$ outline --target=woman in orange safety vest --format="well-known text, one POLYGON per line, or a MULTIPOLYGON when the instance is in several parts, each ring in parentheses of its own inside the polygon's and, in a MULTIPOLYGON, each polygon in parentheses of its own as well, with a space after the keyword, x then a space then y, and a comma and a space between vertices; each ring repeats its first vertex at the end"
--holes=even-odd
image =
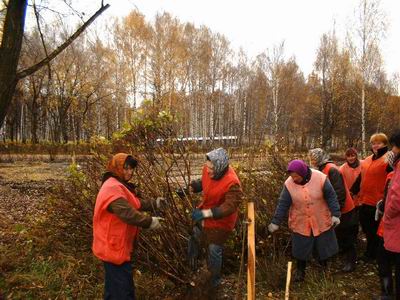
POLYGON ((358 194, 359 201, 361 205, 359 209, 359 218, 362 229, 366 236, 367 242, 367 246, 363 258, 367 262, 373 261, 376 257, 378 244, 378 238, 376 233, 378 228, 378 223, 375 219, 375 215, 376 205, 379 200, 383 199, 386 177, 392 170, 386 160, 386 154, 388 150, 388 139, 386 135, 382 133, 378 133, 371 136, 370 141, 373 154, 364 159, 361 165, 361 173, 352 188, 352 191, 354 195, 358 194))
POLYGON ((309 154, 312 166, 327 175, 331 183, 335 190, 341 210, 340 225, 335 228, 336 236, 338 240, 339 246, 343 253, 345 262, 342 271, 346 272, 350 272, 354 271, 356 264, 356 244, 358 229, 358 221, 357 214, 355 209, 354 202, 343 176, 339 169, 332 161, 329 155, 322 148, 317 148, 309 151, 309 154))
POLYGON ((131 258, 135 241, 139 233, 140 228, 144 228, 157 229, 161 227, 159 218, 146 215, 140 212, 144 210, 153 210, 160 207, 161 202, 164 198, 158 198, 152 201, 146 201, 139 199, 136 195, 132 184, 128 182, 132 178, 133 170, 137 165, 137 161, 130 155, 123 153, 118 153, 112 157, 107 166, 107 171, 103 176, 102 185, 96 199, 93 221, 93 243, 92 248, 94 255, 103 261, 105 272, 105 280, 104 299, 124 300, 135 299, 135 291, 132 273, 131 258))
MULTIPOLYGON (((238 216, 239 207, 242 201, 243 197, 240 181, 234 170, 229 164, 229 158, 226 150, 222 148, 218 148, 213 150, 206 154, 206 162, 203 168, 201 179, 197 180, 191 182, 191 188, 194 193, 202 192, 202 202, 192 211, 192 218, 196 225, 189 240, 189 245, 188 254, 190 262, 195 262, 199 251, 199 242, 201 239, 205 241, 207 249, 207 267, 210 274, 209 283, 209 289, 207 293, 208 299, 216 299, 220 288, 224 245, 234 229, 238 216)), ((196 269, 196 264, 192 263, 192 267, 196 269)))
POLYGON ((285 183, 280 195, 277 208, 268 229, 272 233, 279 229, 279 226, 289 211, 289 220, 288 225, 292 232, 292 255, 297 259, 297 266, 293 281, 303 281, 305 276, 306 263, 314 255, 324 269, 327 265, 327 260, 338 252, 338 246, 334 230, 334 227, 340 224, 340 209, 336 194, 327 176, 318 170, 312 170, 301 160, 293 160, 288 164, 287 171, 289 176, 285 183))
MULTIPOLYGON (((345 155, 345 163, 344 163, 340 166, 340 170, 343 176, 343 178, 346 184, 350 191, 351 192, 354 184, 357 178, 360 174, 361 172, 361 168, 362 160, 359 160, 358 155, 358 153, 356 149, 351 147, 346 150, 345 155)), ((357 196, 352 194, 353 199, 355 207, 356 207, 357 211, 360 204, 357 196)))

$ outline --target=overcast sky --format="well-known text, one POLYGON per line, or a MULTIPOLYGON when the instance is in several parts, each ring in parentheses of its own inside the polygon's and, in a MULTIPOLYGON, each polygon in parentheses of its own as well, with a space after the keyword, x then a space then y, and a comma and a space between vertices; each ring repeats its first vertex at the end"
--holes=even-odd
MULTIPOLYGON (((95 22, 100 23, 109 21, 112 16, 124 16, 136 7, 147 19, 152 21, 157 12, 168 12, 183 22, 191 22, 197 25, 205 25, 213 31, 224 34, 231 43, 233 49, 238 50, 241 46, 250 58, 285 40, 285 57, 295 56, 298 64, 306 76, 312 69, 321 35, 331 30, 335 21, 337 36, 343 41, 346 29, 350 27, 355 17, 354 12, 358 5, 359 0, 217 0, 144 0, 140 1, 128 0, 104 0, 104 3, 108 3, 112 6, 95 22)), ((386 39, 382 41, 381 48, 385 64, 385 68, 389 75, 395 72, 400 73, 400 0, 382 0, 381 5, 387 16, 389 26, 386 39)), ((86 1, 80 0, 80 4, 87 15, 93 12, 100 5, 100 0, 92 1, 86 1)))

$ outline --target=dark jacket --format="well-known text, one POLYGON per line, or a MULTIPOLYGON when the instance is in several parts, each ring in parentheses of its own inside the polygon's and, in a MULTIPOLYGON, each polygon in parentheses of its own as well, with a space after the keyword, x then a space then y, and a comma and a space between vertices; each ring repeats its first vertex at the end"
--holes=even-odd
MULTIPOLYGON (((341 209, 342 209, 345 203, 346 197, 346 189, 343 177, 339 170, 337 168, 331 167, 329 171, 327 176, 333 187, 336 193, 338 202, 341 209)), ((319 170, 322 172, 325 167, 327 163, 334 163, 331 161, 329 161, 319 167, 319 170)))

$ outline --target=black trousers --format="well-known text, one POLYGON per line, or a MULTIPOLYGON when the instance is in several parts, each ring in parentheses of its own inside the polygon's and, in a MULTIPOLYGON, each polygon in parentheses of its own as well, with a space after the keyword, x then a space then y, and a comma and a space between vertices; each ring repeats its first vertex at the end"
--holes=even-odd
POLYGON ((104 300, 135 300, 135 290, 133 278, 133 274, 132 267, 130 262, 126 262, 120 265, 112 264, 114 263, 104 262, 105 274, 105 279, 104 300))
POLYGON ((346 260, 351 262, 355 262, 356 258, 356 247, 358 232, 358 211, 355 209, 341 216, 341 222, 339 226, 335 228, 335 231, 339 246, 340 251, 346 255, 346 260))
POLYGON ((375 219, 375 213, 376 207, 367 205, 361 205, 359 212, 359 216, 360 222, 362 229, 366 236, 367 242, 367 246, 365 256, 372 259, 376 259, 377 250, 379 242, 378 241, 377 231, 379 223, 375 219))
POLYGON ((396 300, 400 300, 400 253, 396 253, 386 250, 384 247, 383 239, 379 237, 378 242, 378 249, 377 253, 378 273, 381 278, 387 277, 388 278, 392 278, 392 270, 394 265, 395 273, 395 290, 396 300))
POLYGON ((339 246, 339 248, 346 257, 346 261, 347 260, 354 262, 356 259, 356 248, 358 229, 358 225, 354 225, 356 226, 352 226, 344 228, 337 229, 335 230, 339 246))

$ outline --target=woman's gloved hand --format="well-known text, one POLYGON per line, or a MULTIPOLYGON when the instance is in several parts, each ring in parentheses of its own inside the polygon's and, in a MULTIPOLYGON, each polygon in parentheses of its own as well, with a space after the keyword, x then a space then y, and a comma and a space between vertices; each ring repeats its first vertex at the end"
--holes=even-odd
POLYGON ((193 210, 192 215, 192 220, 196 222, 198 222, 206 218, 211 218, 213 217, 213 213, 211 209, 199 209, 197 208, 193 210))
POLYGON ((332 216, 332 225, 334 228, 338 226, 340 223, 340 218, 336 217, 337 216, 332 216))
POLYGON ((151 230, 157 230, 162 228, 162 226, 160 222, 163 218, 159 217, 152 217, 152 221, 149 228, 151 230))
POLYGON ((273 224, 275 223, 270 223, 268 226, 268 230, 271 234, 278 230, 279 229, 279 225, 273 224))

